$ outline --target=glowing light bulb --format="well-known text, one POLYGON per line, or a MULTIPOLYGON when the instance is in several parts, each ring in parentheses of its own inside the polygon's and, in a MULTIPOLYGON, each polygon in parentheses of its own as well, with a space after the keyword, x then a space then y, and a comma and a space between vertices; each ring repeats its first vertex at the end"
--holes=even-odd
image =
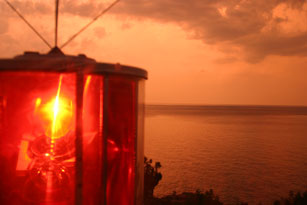
POLYGON ((53 140, 57 139, 64 136, 71 130, 73 122, 73 112, 72 101, 67 98, 60 96, 61 92, 62 78, 61 76, 59 82, 56 97, 47 102, 48 103, 43 104, 40 98, 36 98, 36 109, 35 109, 43 123, 45 127, 45 134, 53 140))

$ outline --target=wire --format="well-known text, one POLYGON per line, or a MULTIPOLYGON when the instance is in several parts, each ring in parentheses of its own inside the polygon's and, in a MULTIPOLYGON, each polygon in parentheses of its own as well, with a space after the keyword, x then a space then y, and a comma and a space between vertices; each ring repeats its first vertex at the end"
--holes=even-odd
POLYGON ((120 1, 121 0, 117 0, 113 2, 110 6, 105 9, 98 15, 94 18, 93 19, 92 21, 87 24, 75 34, 70 38, 60 47, 61 49, 67 45, 69 43, 81 33, 85 30, 100 17, 108 11, 120 1))
POLYGON ((59 5, 59 0, 56 0, 55 4, 56 2, 55 9, 56 7, 55 14, 55 47, 57 47, 58 37, 58 19, 59 5))
POLYGON ((19 13, 17 9, 7 0, 4 0, 9 6, 12 10, 16 12, 19 17, 32 29, 45 44, 50 48, 52 48, 52 47, 39 33, 27 20, 23 17, 21 13, 19 13))

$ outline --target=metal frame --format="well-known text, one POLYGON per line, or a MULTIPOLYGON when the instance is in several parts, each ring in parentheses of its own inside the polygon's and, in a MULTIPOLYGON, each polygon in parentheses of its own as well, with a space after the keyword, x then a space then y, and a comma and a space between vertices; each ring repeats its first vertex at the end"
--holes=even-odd
POLYGON ((94 59, 88 58, 84 55, 81 54, 77 56, 64 55, 60 50, 53 49, 49 54, 40 54, 37 52, 26 52, 22 55, 17 56, 11 59, 0 59, 0 71, 6 70, 13 71, 20 71, 43 72, 77 72, 82 66, 84 74, 93 74, 104 75, 108 74, 113 75, 122 75, 134 77, 147 79, 147 71, 140 68, 118 64, 104 63, 100 63, 95 61, 94 59), (87 69, 85 65, 92 65, 91 69, 87 69))
POLYGON ((103 204, 107 204, 107 177, 108 175, 107 170, 108 166, 107 159, 107 146, 108 126, 108 114, 107 110, 109 106, 109 81, 108 76, 104 76, 103 81, 103 127, 102 125, 103 131, 103 137, 102 135, 103 143, 103 147, 102 145, 103 152, 102 161, 103 159, 102 166, 102 181, 103 189, 102 187, 103 193, 103 204))

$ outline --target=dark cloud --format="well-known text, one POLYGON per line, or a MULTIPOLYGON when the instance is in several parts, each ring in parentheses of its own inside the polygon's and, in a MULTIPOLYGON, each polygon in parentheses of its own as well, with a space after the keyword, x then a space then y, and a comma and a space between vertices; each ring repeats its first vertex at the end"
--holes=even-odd
POLYGON ((289 36, 271 33, 260 35, 251 36, 244 39, 240 39, 239 41, 234 43, 242 46, 245 53, 246 60, 252 63, 256 63, 261 60, 266 56, 270 55, 289 56, 307 56, 307 33, 306 32, 293 36, 289 36))
POLYGON ((269 1, 261 0, 218 0, 214 1, 210 0, 192 0, 188 1, 184 0, 125 0, 120 3, 114 11, 115 13, 153 19, 162 22, 171 22, 178 23, 185 29, 194 33, 194 38, 200 39, 209 44, 222 44, 241 48, 244 58, 251 63, 255 63, 260 61, 266 56, 270 55, 291 56, 296 55, 303 56, 307 56, 307 37, 306 33, 298 33, 294 35, 283 33, 280 28, 280 24, 288 21, 288 19, 274 16, 272 10, 282 3, 293 9, 300 10, 306 1, 304 0, 273 0, 269 1), (224 9, 225 13, 220 13, 218 9, 224 9), (269 25, 269 29, 263 30, 268 27, 269 25))
MULTIPOLYGON (((281 25, 290 21, 287 17, 273 16, 273 10, 281 4, 285 4, 290 9, 300 11, 307 0, 205 0, 122 0, 118 5, 109 12, 123 17, 127 16, 134 17, 138 19, 149 19, 164 23, 176 23, 191 34, 193 38, 200 39, 206 44, 228 46, 228 50, 233 47, 237 50, 239 49, 243 58, 250 62, 255 63, 260 61, 268 55, 293 56, 307 56, 307 34, 304 32, 298 32, 294 34, 290 34, 282 31, 281 25)), ((62 0, 60 11, 63 13, 68 13, 85 17, 94 17, 110 4, 113 1, 106 1, 90 0, 86 1, 66 0, 62 0)), ((33 11, 45 13, 49 13, 53 11, 52 6, 47 4, 42 1, 33 1, 11 0, 16 7, 22 8, 24 13, 29 13, 33 11)), ((3 11, 3 2, 0 6, 0 12, 3 11)))
MULTIPOLYGON (((150 19, 164 23, 176 23, 186 30, 193 33, 193 37, 201 40, 208 44, 217 45, 222 44, 241 48, 243 56, 247 61, 255 63, 261 60, 266 56, 271 55, 277 55, 286 56, 299 55, 306 56, 306 33, 297 33, 295 36, 282 33, 279 25, 290 20, 286 18, 277 17, 273 15, 273 9, 283 3, 292 9, 301 10, 307 0, 205 0, 124 0, 109 12, 119 15, 129 15, 137 18, 150 19), (269 25, 270 28, 263 31, 269 25), (224 13, 219 12, 224 10, 224 13)), ((73 0, 64 0, 62 4, 62 12, 68 12, 76 15, 85 16, 94 16, 107 7, 108 3, 97 1, 89 1, 81 2, 73 0)))
MULTIPOLYGON (((303 56, 307 56, 307 33, 303 32, 290 35, 282 32, 279 25, 288 21, 288 19, 274 16, 272 10, 282 3, 292 9, 300 10, 306 2, 305 0, 273 0, 269 1, 259 0, 223 0, 216 1, 208 0, 192 0, 188 1, 182 0, 157 0, 153 1, 147 0, 126 0, 121 2, 115 12, 146 18, 150 18, 162 22, 173 22, 178 23, 185 29, 194 33, 194 38, 200 39, 206 43, 210 44, 225 45, 225 42, 229 47, 241 48, 242 54, 246 60, 252 63, 256 63, 260 61, 265 57, 269 55, 292 56, 296 55, 303 56), (224 9, 225 13, 220 13, 218 9, 224 9)), ((232 59, 230 57, 225 59, 232 59)))

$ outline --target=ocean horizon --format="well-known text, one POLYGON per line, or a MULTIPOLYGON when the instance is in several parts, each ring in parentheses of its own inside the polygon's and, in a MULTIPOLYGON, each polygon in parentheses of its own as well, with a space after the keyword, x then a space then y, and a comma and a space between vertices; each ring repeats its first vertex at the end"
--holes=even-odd
POLYGON ((244 105, 146 105, 145 132, 145 155, 155 161, 161 162, 162 166, 161 170, 163 178, 155 190, 155 196, 163 196, 168 194, 186 192, 194 192, 198 189, 202 191, 213 189, 225 204, 235 204, 238 200, 252 204, 257 204, 261 202, 265 204, 271 203, 275 200, 287 196, 290 190, 297 191, 304 191, 307 186, 307 142, 307 106, 244 105))

